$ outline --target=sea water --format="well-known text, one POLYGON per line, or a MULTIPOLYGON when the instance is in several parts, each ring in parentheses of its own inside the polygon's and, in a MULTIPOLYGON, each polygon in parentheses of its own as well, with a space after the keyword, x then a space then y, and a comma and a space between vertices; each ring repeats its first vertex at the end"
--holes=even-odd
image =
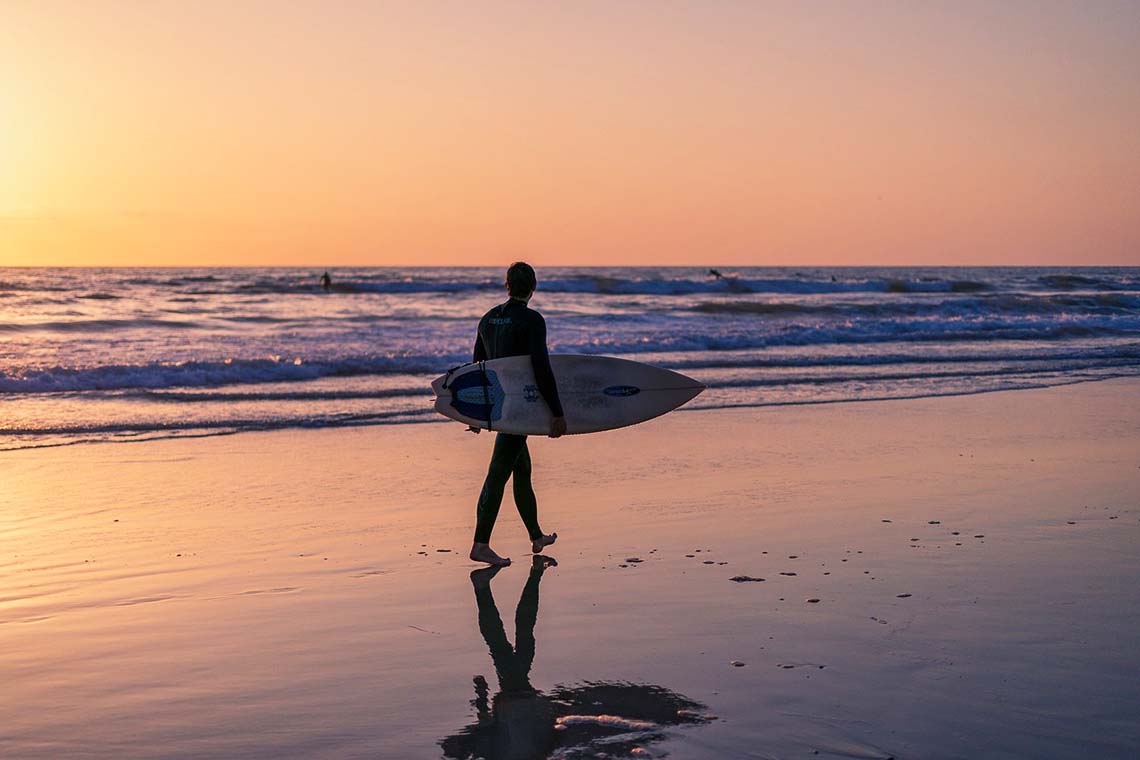
MULTIPOLYGON (((0 268, 0 449, 179 436, 228 434, 250 430, 444 421, 432 411, 431 378, 469 360, 477 321, 486 310, 505 299, 502 268, 333 268, 331 290, 321 288, 319 268, 158 269, 0 268)), ((1140 374, 1140 268, 743 268, 735 269, 542 267, 533 306, 545 315, 551 352, 618 356, 674 369, 704 382, 709 388, 683 409, 825 403, 972 393, 1045 386, 1140 374)))

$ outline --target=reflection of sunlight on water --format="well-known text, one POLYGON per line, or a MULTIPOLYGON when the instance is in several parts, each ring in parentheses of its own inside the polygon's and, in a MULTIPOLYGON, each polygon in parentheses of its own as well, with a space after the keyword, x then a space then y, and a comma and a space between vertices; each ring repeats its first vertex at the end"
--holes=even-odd
POLYGON ((528 679, 536 648, 534 629, 537 618, 540 582, 545 571, 557 563, 550 558, 537 554, 515 612, 516 633, 514 646, 508 640, 489 584, 500 568, 476 569, 471 575, 477 606, 478 626, 491 655, 499 682, 499 692, 489 699, 489 686, 483 675, 474 677, 476 722, 439 741, 445 757, 466 760, 517 760, 652 757, 646 746, 667 740, 670 727, 705 724, 717 717, 706 712, 706 706, 660 686, 623 682, 584 682, 570 686, 556 685, 548 694, 534 688, 528 679))
POLYGON ((556 718, 555 727, 559 729, 563 729, 569 726, 582 725, 596 725, 628 731, 638 731, 649 730, 658 728, 657 724, 646 721, 638 721, 610 715, 569 715, 556 718))

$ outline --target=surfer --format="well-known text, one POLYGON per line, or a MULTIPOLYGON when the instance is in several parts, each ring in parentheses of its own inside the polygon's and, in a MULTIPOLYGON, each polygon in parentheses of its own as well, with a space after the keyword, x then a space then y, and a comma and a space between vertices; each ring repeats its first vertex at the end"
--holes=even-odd
MULTIPOLYGON (((566 432, 566 424, 547 350, 545 319, 527 306, 538 284, 534 269, 524 262, 514 262, 507 270, 505 283, 509 299, 486 313, 480 321, 473 352, 473 362, 513 356, 530 356, 534 371, 537 389, 551 410, 552 418, 549 434, 550 438, 558 438, 566 432)), ((510 565, 510 559, 500 556, 490 548, 489 541, 501 504, 507 479, 513 479, 514 500, 531 540, 532 550, 536 555, 557 539, 557 533, 543 534, 537 518, 537 504, 531 481, 531 463, 526 436, 499 432, 497 436, 487 475, 477 503, 477 519, 470 559, 498 566, 510 565)))
POLYGON ((332 281, 328 271, 325 271, 320 279, 320 284, 323 289, 327 292, 331 290, 332 285, 332 281))

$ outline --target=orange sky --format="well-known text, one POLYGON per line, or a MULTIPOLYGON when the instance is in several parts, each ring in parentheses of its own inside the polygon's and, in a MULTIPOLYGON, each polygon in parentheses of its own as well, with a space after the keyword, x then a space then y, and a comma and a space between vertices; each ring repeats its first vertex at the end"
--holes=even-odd
POLYGON ((538 264, 1133 264, 1140 259, 1140 3, 1023 1, 705 2, 161 2, 10 0, 0 7, 0 265, 494 264, 524 256, 538 264))

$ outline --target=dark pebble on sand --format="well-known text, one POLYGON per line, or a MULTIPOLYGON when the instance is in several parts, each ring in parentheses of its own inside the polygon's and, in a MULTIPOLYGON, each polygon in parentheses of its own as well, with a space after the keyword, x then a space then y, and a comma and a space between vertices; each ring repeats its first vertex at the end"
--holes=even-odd
POLYGON ((905 594, 900 594, 896 595, 898 599, 899 598, 907 598, 913 596, 909 593, 903 593, 905 594))
POLYGON ((626 558, 625 562, 630 563, 639 563, 643 562, 643 560, 637 557, 633 557, 629 558, 626 558))
POLYGON ((960 535, 960 532, 956 531, 954 531, 953 530, 952 535, 960 535))
POLYGON ((919 538, 911 538, 910 541, 912 542, 916 542, 920 540, 919 538))
POLYGON ((763 582, 766 580, 764 578, 741 575, 730 578, 731 581, 739 583, 750 582, 763 582))
POLYGON ((731 665, 735 667, 743 667, 747 664, 741 661, 740 661, 735 660, 731 662, 731 665))
POLYGON ((985 537, 984 534, 978 534, 973 537, 975 538, 983 538, 985 537))
POLYGON ((884 523, 890 523, 893 521, 889 519, 884 519, 880 521, 884 523))
POLYGON ((788 558, 791 559, 797 559, 798 557, 798 555, 789 555, 788 558))
POLYGON ((1075 525, 1077 523, 1074 521, 1067 521, 1067 524, 1071 525, 1075 525))
POLYGON ((441 553, 449 553, 452 551, 449 549, 437 549, 436 552, 441 553))
POLYGON ((707 560, 703 561, 703 564, 710 565, 716 564, 715 563, 715 562, 711 560, 707 560))
POLYGON ((777 666, 783 669, 792 669, 796 666, 789 664, 787 665, 779 665, 777 666))
POLYGON ((795 576, 798 574, 794 572, 780 572, 780 575, 789 576, 795 576))
POLYGON ((696 556, 693 554, 686 554, 685 557, 689 558, 693 558, 696 556))
POLYGON ((806 600, 807 603, 811 603, 813 604, 821 602, 819 598, 810 598, 806 600))

